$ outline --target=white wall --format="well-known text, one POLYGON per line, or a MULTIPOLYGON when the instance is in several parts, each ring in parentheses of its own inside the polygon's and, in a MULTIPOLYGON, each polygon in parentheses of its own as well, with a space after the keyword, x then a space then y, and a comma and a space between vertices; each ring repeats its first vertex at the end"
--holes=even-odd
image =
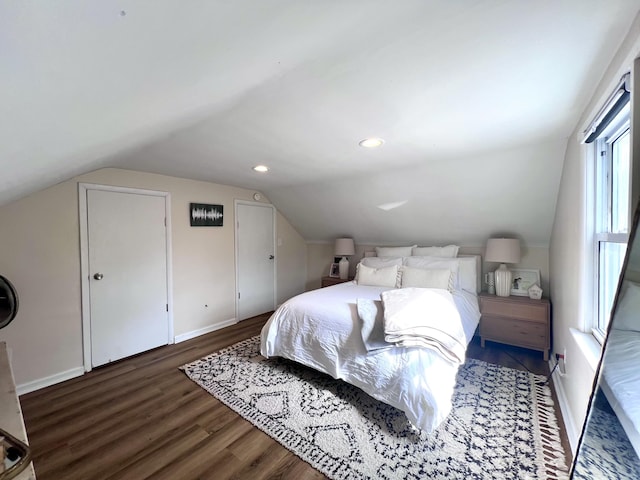
MULTIPOLYGON (((165 176, 117 169, 103 169, 71 179, 0 208, 0 272, 12 281, 20 296, 20 310, 15 320, 0 332, 0 340, 6 341, 13 351, 13 364, 17 384, 37 386, 80 374, 83 366, 80 297, 80 268, 77 182, 84 182, 165 191, 170 192, 172 201, 172 244, 174 308, 174 331, 176 336, 188 336, 190 332, 216 327, 235 320, 234 199, 252 200, 253 191, 229 186, 165 176), (189 202, 223 204, 225 213, 224 226, 217 228, 190 228, 189 223, 189 202)), ((277 251, 278 301, 303 291, 306 274, 306 244, 282 215, 277 215, 277 236, 283 240, 277 251)))
POLYGON ((305 285, 307 274, 307 247, 305 241, 300 235, 290 224, 285 217, 278 213, 276 226, 277 234, 277 300, 278 305, 305 290, 305 285))
MULTIPOLYGON (((593 276, 584 262, 590 253, 590 241, 585 224, 588 215, 585 190, 587 172, 586 163, 587 147, 580 144, 578 137, 614 88, 623 74, 631 69, 633 59, 640 53, 640 17, 637 17, 629 33, 611 63, 574 131, 568 140, 557 203, 549 253, 551 288, 551 297, 553 304, 553 351, 559 353, 567 352, 565 376, 554 376, 554 381, 561 392, 561 402, 570 440, 574 449, 577 445, 577 439, 582 427, 592 386, 595 365, 591 348, 586 348, 595 341, 587 332, 586 325, 592 316, 593 294, 591 289, 593 276)), ((639 119, 638 110, 640 104, 636 101, 634 116, 639 119)))

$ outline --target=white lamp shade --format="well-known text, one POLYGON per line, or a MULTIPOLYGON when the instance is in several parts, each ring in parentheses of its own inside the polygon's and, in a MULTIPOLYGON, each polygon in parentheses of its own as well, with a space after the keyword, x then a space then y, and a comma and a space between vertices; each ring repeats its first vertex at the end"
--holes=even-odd
POLYGON ((355 249, 354 240, 351 238, 338 238, 335 242, 335 256, 349 256, 355 254, 355 249))
POLYGON ((487 242, 485 257, 485 261, 489 262, 508 263, 518 263, 520 260, 520 243, 518 239, 502 238, 490 238, 487 242))

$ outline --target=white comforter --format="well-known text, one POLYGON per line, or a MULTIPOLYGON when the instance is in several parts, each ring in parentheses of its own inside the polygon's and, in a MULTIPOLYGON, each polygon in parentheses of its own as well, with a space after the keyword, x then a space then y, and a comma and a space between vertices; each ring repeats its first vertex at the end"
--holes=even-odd
MULTIPOLYGON (((451 411, 451 401, 458 365, 448 360, 435 350, 419 347, 391 347, 367 352, 362 337, 356 303, 357 299, 380 300, 380 293, 391 289, 383 287, 360 286, 351 281, 337 285, 304 293, 289 300, 276 310, 262 330, 261 352, 265 357, 278 356, 293 360, 355 385, 373 397, 402 410, 414 425, 429 432, 436 428, 451 411)), ((480 317, 477 298, 474 294, 463 291, 455 291, 453 297, 459 313, 467 345, 472 337, 480 317)))

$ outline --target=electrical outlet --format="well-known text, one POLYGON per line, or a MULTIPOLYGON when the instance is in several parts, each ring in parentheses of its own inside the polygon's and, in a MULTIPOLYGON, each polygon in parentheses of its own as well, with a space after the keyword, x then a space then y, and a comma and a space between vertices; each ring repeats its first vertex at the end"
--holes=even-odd
POLYGON ((555 355, 559 374, 562 376, 566 373, 566 349, 563 349, 564 354, 556 353, 555 355))

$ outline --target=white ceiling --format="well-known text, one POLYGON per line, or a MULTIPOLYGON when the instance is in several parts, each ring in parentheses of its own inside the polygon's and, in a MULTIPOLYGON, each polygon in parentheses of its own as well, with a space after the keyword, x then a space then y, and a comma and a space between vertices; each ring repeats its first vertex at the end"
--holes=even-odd
POLYGON ((439 1, 411 0, 386 1, 228 0, 183 2, 163 0, 94 2, 0 1, 0 205, 97 167, 111 166, 241 186, 263 192, 307 240, 329 240, 342 235, 353 235, 357 242, 458 242, 463 245, 481 245, 491 233, 519 234, 529 245, 548 245, 566 142, 602 75, 640 9, 638 0, 439 1), (358 140, 379 135, 387 142, 376 151, 358 147, 358 140), (267 175, 259 175, 250 168, 260 162, 272 167, 267 175), (403 204, 386 212, 376 206, 397 202, 403 204))

